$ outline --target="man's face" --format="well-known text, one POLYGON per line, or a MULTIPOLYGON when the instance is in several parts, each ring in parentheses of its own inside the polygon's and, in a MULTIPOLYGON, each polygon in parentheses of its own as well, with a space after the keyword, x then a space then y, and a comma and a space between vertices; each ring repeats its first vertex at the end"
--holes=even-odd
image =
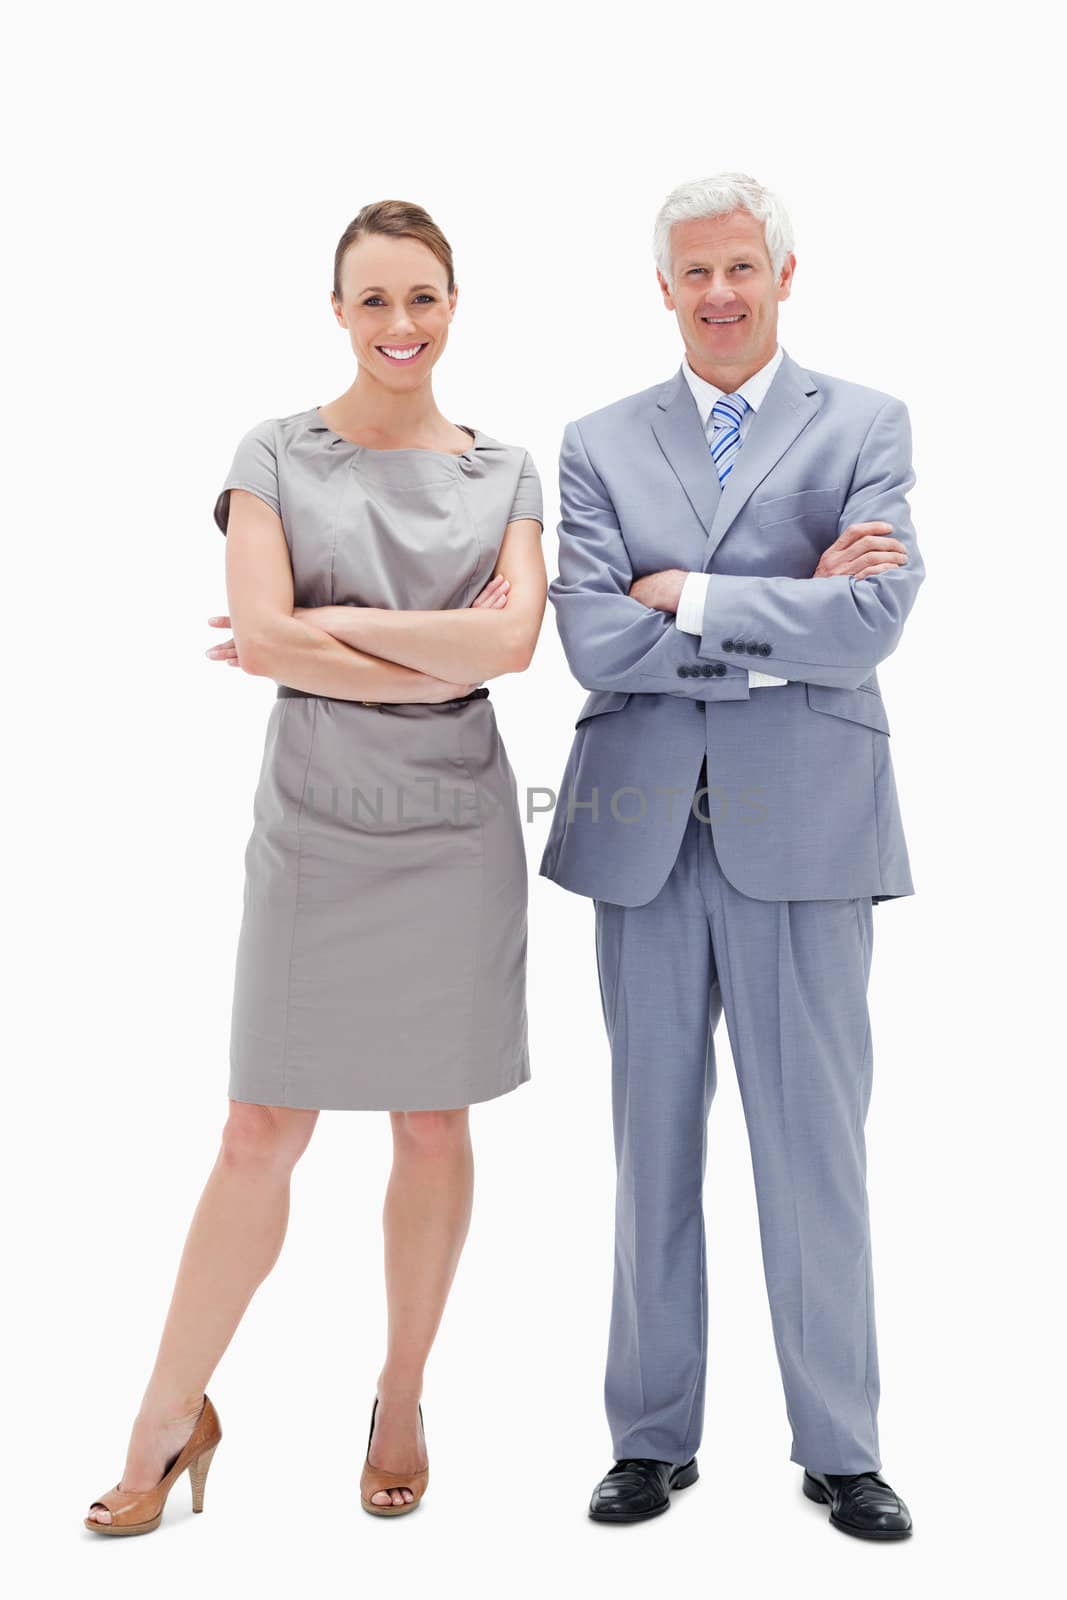
POLYGON ((776 282, 764 241, 763 225, 745 211, 737 210, 724 216, 689 220, 674 224, 671 230, 673 289, 656 269, 665 305, 675 311, 691 368, 699 375, 730 393, 773 357, 777 342, 777 304, 789 296, 796 256, 790 253, 776 282))

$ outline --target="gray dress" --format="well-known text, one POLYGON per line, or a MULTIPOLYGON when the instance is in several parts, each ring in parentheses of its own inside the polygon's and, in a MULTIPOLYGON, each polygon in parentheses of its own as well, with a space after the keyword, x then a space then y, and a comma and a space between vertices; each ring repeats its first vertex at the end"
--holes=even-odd
MULTIPOLYGON (((417 1110, 454 1108, 507 1093, 530 1077, 525 990, 527 871, 515 779, 485 687, 450 703, 369 704, 280 688, 269 717, 245 860, 243 916, 237 948, 228 1094, 241 1102, 312 1108, 417 1110)), ((296 604, 438 609, 467 607, 493 574, 506 523, 525 516, 543 521, 539 479, 528 452, 478 432, 463 455, 417 449, 377 451, 346 440, 324 424, 316 408, 259 423, 242 437, 213 514, 225 534, 232 487, 253 491, 280 515, 289 551, 296 604)))

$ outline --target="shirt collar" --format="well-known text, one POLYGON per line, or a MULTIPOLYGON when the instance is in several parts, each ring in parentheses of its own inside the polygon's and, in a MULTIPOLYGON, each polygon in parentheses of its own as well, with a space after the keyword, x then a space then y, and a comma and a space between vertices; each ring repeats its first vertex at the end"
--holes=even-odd
POLYGON ((782 360, 783 354, 782 346, 778 343, 774 354, 765 365, 754 373, 736 391, 722 391, 695 373, 689 364, 687 356, 683 357, 682 370, 696 402, 703 427, 707 430, 708 422, 713 405, 725 393, 732 392, 740 394, 754 411, 758 409, 782 360))

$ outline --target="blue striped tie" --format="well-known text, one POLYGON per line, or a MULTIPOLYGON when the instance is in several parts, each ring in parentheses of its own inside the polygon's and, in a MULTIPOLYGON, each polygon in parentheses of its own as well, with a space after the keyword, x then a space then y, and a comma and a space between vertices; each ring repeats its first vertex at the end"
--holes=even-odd
POLYGON ((721 397, 713 406, 711 416, 715 424, 714 432, 709 444, 712 456, 717 468, 720 486, 724 484, 741 446, 740 424, 745 413, 750 407, 742 395, 735 393, 721 397))

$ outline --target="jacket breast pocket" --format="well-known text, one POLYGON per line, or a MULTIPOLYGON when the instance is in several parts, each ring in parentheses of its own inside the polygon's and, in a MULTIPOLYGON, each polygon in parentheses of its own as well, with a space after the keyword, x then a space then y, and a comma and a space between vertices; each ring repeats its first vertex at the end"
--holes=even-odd
POLYGON ((843 492, 837 486, 799 491, 791 494, 762 499, 753 502, 758 524, 761 528, 768 527, 780 522, 797 521, 815 521, 836 526, 836 522, 843 499, 843 492))
POLYGON ((617 691, 593 690, 590 694, 575 723, 576 728, 592 717, 621 709, 632 697, 631 692, 617 691))
POLYGON ((809 709, 859 723, 888 735, 890 730, 884 704, 879 693, 870 689, 832 687, 808 683, 806 687, 809 709))

